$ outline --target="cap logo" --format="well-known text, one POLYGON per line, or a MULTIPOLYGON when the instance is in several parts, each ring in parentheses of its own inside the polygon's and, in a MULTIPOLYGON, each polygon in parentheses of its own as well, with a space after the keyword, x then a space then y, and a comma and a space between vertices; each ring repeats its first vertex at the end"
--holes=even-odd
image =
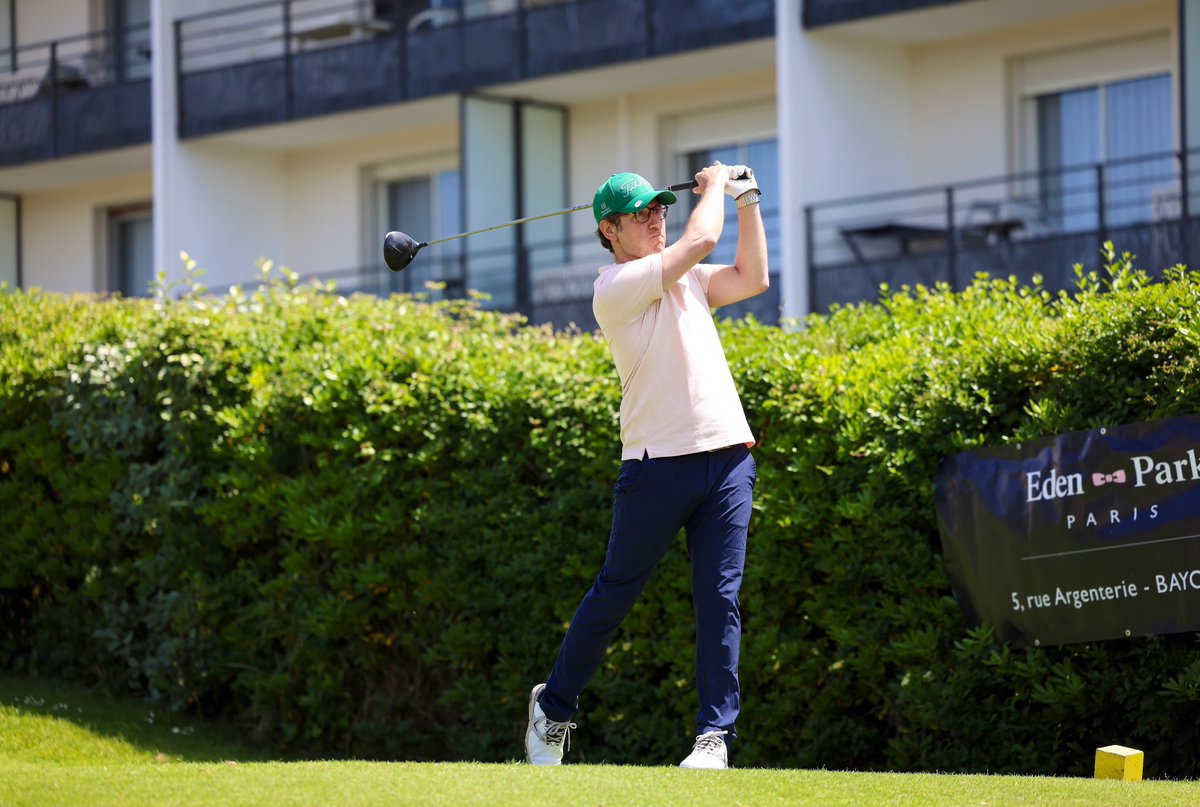
POLYGON ((644 179, 638 178, 631 178, 621 185, 619 189, 622 194, 627 197, 631 196, 637 190, 644 186, 648 187, 648 183, 644 179))

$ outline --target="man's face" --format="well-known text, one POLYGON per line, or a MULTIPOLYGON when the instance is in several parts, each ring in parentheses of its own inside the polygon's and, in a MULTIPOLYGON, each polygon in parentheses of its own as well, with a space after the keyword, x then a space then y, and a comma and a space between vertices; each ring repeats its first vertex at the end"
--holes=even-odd
POLYGON ((616 221, 607 218, 602 224, 603 232, 612 244, 616 262, 621 263, 662 251, 665 247, 666 234, 665 209, 659 202, 654 202, 646 208, 636 214, 621 214, 616 221))

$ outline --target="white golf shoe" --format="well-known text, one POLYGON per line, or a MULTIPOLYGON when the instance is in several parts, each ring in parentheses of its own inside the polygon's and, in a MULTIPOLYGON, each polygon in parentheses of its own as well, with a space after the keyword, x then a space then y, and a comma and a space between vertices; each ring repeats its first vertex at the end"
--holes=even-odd
POLYGON ((572 722, 560 722, 548 719, 537 701, 546 684, 542 683, 532 688, 528 710, 528 723, 525 739, 526 759, 529 764, 551 766, 561 764, 565 745, 569 749, 569 732, 577 726, 572 722))
POLYGON ((692 752, 680 763, 680 768, 701 769, 726 769, 728 765, 726 744, 722 738, 727 732, 723 731, 711 731, 697 736, 692 752))

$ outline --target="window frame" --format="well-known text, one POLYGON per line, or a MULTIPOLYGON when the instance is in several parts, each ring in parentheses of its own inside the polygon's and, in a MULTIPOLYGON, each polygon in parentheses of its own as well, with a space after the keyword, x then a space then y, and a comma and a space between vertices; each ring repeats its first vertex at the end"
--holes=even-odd
MULTIPOLYGON (((1178 145, 1179 74, 1177 60, 1170 30, 1164 29, 1121 39, 1090 43, 1012 58, 1009 69, 1011 137, 1010 165, 1019 173, 1035 173, 1041 169, 1038 145, 1039 123, 1036 110, 1038 97, 1091 87, 1102 88, 1110 84, 1167 73, 1170 77, 1172 88, 1172 149, 1178 145)), ((1105 93, 1101 92, 1100 102, 1101 152, 1103 160, 1107 158, 1105 93)))
POLYGON ((124 287, 124 268, 120 264, 120 254, 122 243, 119 237, 119 226, 124 222, 147 221, 151 228, 151 256, 150 285, 156 281, 158 273, 153 264, 153 228, 154 214, 152 201, 142 201, 133 203, 111 206, 104 209, 104 227, 105 241, 103 253, 105 257, 104 268, 104 290, 110 293, 119 294, 126 297, 146 297, 151 295, 150 286, 140 291, 130 291, 124 287))
MULTIPOLYGON (((446 151, 427 155, 397 159, 367 167, 363 177, 364 199, 367 215, 362 217, 365 227, 362 238, 363 266, 378 266, 386 282, 382 285, 392 290, 399 290, 404 275, 391 272, 383 266, 379 248, 383 235, 394 230, 405 231, 402 223, 391 221, 389 217, 389 186, 394 183, 424 179, 429 181, 436 194, 437 180, 441 175, 451 172, 462 172, 457 151, 446 151)), ((433 233, 406 233, 417 240, 429 240, 454 234, 439 232, 433 233)), ((430 219, 434 228, 440 227, 437 199, 431 199, 432 206, 430 219)), ((425 289, 412 289, 422 293, 425 289)))

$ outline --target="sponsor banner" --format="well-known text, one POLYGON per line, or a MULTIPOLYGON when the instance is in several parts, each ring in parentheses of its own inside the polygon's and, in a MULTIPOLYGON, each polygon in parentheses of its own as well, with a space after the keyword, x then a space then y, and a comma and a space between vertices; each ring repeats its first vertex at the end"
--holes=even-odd
POLYGON ((944 460, 937 477, 935 495, 941 539, 951 583, 969 621, 993 625, 1000 641, 1041 646, 1200 630, 1200 415, 1080 432, 1015 445, 966 452, 944 460))

